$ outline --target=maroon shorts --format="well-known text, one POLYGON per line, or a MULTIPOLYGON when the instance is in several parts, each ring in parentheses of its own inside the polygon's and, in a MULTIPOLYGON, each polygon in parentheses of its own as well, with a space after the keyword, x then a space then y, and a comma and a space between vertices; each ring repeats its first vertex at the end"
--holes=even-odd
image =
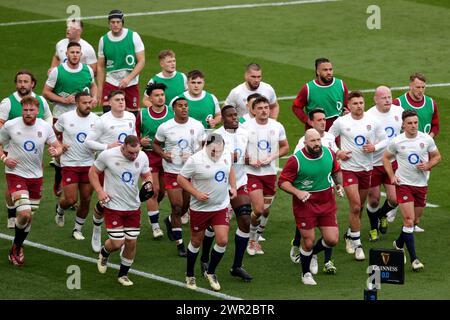
POLYGON ((263 195, 266 196, 274 196, 276 192, 276 187, 275 189, 276 184, 277 176, 275 175, 255 176, 257 175, 248 174, 248 180, 247 184, 248 192, 251 193, 251 192, 260 189, 264 190, 263 191, 263 195))
POLYGON ((426 198, 428 187, 418 187, 407 185, 399 185, 401 186, 396 186, 396 190, 397 202, 400 203, 414 202, 414 207, 426 207, 426 198))
POLYGON ((37 200, 41 199, 42 193, 43 182, 43 178, 25 178, 14 174, 6 173, 6 177, 8 188, 9 193, 11 194, 18 191, 23 190, 27 190, 29 194, 29 199, 37 200))
POLYGON ((103 105, 109 105, 109 103, 108 96, 111 91, 117 90, 121 90, 125 92, 125 94, 126 110, 131 112, 132 111, 139 111, 140 104, 139 97, 139 86, 137 85, 133 85, 128 87, 124 89, 121 89, 109 83, 105 82, 103 88, 103 98, 102 96, 103 105))
POLYGON ((247 186, 247 185, 248 184, 244 185, 238 188, 237 193, 238 197, 240 195, 246 195, 248 196, 249 194, 247 186))
POLYGON ((358 189, 369 189, 371 185, 371 176, 372 170, 368 171, 362 171, 356 172, 344 170, 340 170, 342 171, 343 181, 343 186, 346 187, 354 184, 358 184, 358 189))
MULTIPOLYGON (((390 185, 392 184, 388 175, 387 174, 383 165, 379 166, 374 166, 372 171, 371 178, 371 187, 376 187, 381 185, 382 184, 386 184, 390 185)), ((394 172, 398 169, 398 165, 397 161, 393 161, 395 162, 392 162, 392 165, 394 172)))
POLYGON ((300 229, 308 230, 317 227, 337 227, 336 209, 337 210, 333 187, 324 191, 316 192, 311 192, 310 198, 305 202, 300 201, 297 197, 293 197, 293 211, 297 227, 300 229))
POLYGON ((149 164, 152 173, 163 173, 162 159, 159 155, 152 151, 145 151, 146 154, 149 160, 149 164))
POLYGON ((178 174, 164 172, 164 178, 165 188, 166 190, 181 189, 181 185, 180 187, 177 181, 178 174))
POLYGON ((89 183, 89 177, 88 175, 90 167, 88 166, 77 166, 69 167, 71 166, 67 167, 62 167, 62 186, 64 187, 71 184, 78 183, 89 183))
POLYGON ((129 211, 122 211, 111 209, 104 207, 104 216, 106 227, 107 229, 124 228, 140 228, 140 216, 141 214, 140 209, 129 211))
POLYGON ((205 230, 208 226, 223 225, 229 226, 230 217, 229 219, 228 207, 217 211, 197 211, 190 209, 190 230, 193 232, 199 232, 205 230))

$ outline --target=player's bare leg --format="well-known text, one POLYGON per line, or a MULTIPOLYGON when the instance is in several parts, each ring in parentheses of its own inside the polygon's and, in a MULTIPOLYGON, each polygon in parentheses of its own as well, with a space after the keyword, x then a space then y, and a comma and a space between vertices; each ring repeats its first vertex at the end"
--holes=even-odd
POLYGON ((264 205, 264 197, 262 189, 257 189, 250 192, 250 197, 253 211, 251 215, 250 236, 249 243, 247 247, 247 253, 252 256, 256 254, 265 254, 261 247, 258 241, 258 234, 257 232, 260 221, 261 216, 263 216, 265 212, 264 205))
POLYGON ((365 259, 365 257, 360 238, 361 222, 361 212, 368 193, 368 189, 358 189, 358 184, 353 184, 348 186, 344 187, 349 203, 350 210, 349 215, 349 223, 350 227, 346 235, 346 247, 347 253, 351 254, 355 253, 355 260, 361 261, 365 259))

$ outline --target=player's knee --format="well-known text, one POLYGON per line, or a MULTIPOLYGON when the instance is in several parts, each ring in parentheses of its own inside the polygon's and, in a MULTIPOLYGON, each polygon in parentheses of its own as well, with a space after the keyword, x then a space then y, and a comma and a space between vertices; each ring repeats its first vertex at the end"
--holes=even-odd
POLYGON ((217 236, 216 234, 216 239, 215 241, 218 246, 223 247, 227 246, 228 242, 228 235, 226 234, 227 235, 217 236))
POLYGON ((307 251, 311 251, 313 249, 314 243, 314 239, 310 238, 302 238, 302 246, 303 250, 307 251))
POLYGON ((339 238, 339 236, 337 235, 334 235, 330 236, 326 237, 328 238, 324 238, 324 240, 325 244, 329 247, 334 247, 338 244, 339 238))
POLYGON ((175 204, 174 206, 172 203, 171 207, 172 211, 173 214, 181 217, 183 214, 182 206, 175 204))
POLYGON ((352 214, 359 215, 361 211, 361 206, 358 202, 357 204, 352 204, 350 207, 350 211, 352 214))
POLYGON ((369 206, 373 208, 377 208, 379 206, 380 198, 378 197, 379 198, 375 197, 371 197, 373 198, 368 199, 369 206))
POLYGON ((240 206, 234 209, 235 214, 237 218, 244 217, 250 217, 251 211, 252 213, 252 209, 250 204, 246 204, 241 206, 240 206))
POLYGON ((31 202, 28 194, 21 194, 14 198, 14 206, 16 207, 16 211, 18 214, 25 213, 30 213, 32 208, 31 207, 31 202))

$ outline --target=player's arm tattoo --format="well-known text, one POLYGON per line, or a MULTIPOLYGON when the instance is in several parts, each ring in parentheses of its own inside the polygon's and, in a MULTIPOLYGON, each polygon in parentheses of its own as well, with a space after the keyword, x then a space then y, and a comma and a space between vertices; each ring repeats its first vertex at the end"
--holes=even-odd
POLYGON ((338 185, 343 185, 343 182, 342 173, 340 170, 332 174, 332 178, 335 184, 338 185))

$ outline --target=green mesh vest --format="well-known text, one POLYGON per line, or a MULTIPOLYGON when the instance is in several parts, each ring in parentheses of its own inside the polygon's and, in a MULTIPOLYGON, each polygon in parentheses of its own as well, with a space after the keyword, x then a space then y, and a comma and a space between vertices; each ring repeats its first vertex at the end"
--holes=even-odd
POLYGON ((169 78, 163 78, 156 75, 152 78, 153 82, 162 83, 166 85, 165 95, 167 105, 168 103, 169 105, 173 98, 183 93, 185 88, 184 78, 181 72, 176 71, 176 73, 174 77, 167 79, 169 78))
POLYGON ((133 31, 129 28, 127 34, 121 41, 112 41, 108 38, 107 34, 103 36, 103 51, 105 59, 106 65, 106 72, 108 73, 113 71, 122 70, 133 70, 136 64, 135 47, 133 41, 133 31))
POLYGON ((331 153, 328 148, 322 146, 322 157, 315 159, 310 159, 304 156, 303 152, 300 150, 296 153, 294 155, 297 159, 300 169, 294 182, 293 186, 299 190, 311 192, 326 190, 332 186, 332 181, 331 174, 333 166, 333 158, 331 153))
POLYGON ((431 129, 431 125, 433 113, 433 99, 430 97, 424 95, 424 104, 421 108, 417 108, 409 104, 405 93, 398 98, 400 102, 400 106, 405 110, 414 110, 417 112, 419 121, 418 126, 418 130, 425 133, 430 133, 431 129))
POLYGON ((324 110, 327 119, 333 117, 340 116, 342 113, 344 102, 344 96, 343 81, 337 78, 334 78, 333 83, 328 86, 320 86, 315 83, 315 79, 307 83, 308 91, 308 97, 307 104, 305 108, 305 113, 308 114, 312 110, 316 108, 320 108, 324 110))
POLYGON ((57 80, 53 92, 58 95, 62 97, 66 97, 81 92, 85 92, 90 94, 90 87, 93 80, 91 74, 87 65, 83 64, 81 70, 75 73, 70 72, 65 69, 61 63, 58 67, 58 71, 57 80))
MULTIPOLYGON (((18 101, 14 95, 15 94, 11 94, 8 98, 10 101, 11 108, 9 114, 8 120, 14 119, 15 118, 22 117, 22 106, 20 102, 21 101, 18 101)), ((39 101, 39 111, 37 117, 38 118, 43 118, 44 114, 44 104, 41 96, 35 94, 35 98, 39 101)))
POLYGON ((201 122, 206 129, 210 128, 208 123, 205 119, 212 117, 214 118, 215 112, 215 107, 214 100, 211 94, 206 91, 204 98, 200 100, 192 100, 188 99, 184 93, 178 96, 185 98, 188 102, 189 116, 201 122))
POLYGON ((149 110, 146 108, 141 109, 140 112, 141 119, 141 123, 140 127, 141 137, 147 137, 151 139, 150 145, 146 148, 142 148, 146 151, 151 151, 153 150, 152 146, 155 135, 159 126, 163 123, 175 117, 171 107, 166 107, 166 115, 161 118, 153 118, 150 114, 149 110))

